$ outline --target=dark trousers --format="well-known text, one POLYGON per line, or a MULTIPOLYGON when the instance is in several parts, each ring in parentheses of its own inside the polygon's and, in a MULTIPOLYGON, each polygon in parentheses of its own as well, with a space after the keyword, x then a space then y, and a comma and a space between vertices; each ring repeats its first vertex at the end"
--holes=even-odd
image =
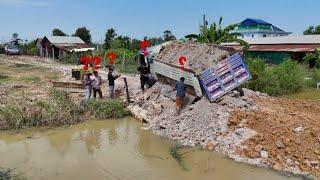
POLYGON ((143 77, 145 78, 140 78, 141 86, 142 91, 144 91, 146 83, 147 83, 148 79, 149 78, 147 78, 143 77))
POLYGON ((101 100, 102 98, 102 93, 101 89, 97 89, 93 88, 93 97, 96 98, 96 97, 97 91, 101 100))

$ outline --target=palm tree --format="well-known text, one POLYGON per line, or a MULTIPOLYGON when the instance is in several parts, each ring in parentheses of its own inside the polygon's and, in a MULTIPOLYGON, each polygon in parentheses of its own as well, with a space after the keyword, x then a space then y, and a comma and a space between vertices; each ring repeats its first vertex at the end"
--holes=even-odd
POLYGON ((244 41, 240 39, 238 39, 238 37, 240 34, 234 31, 238 24, 233 24, 228 26, 224 28, 222 28, 222 17, 220 17, 218 24, 218 25, 214 22, 215 23, 211 24, 209 28, 207 26, 203 26, 200 31, 201 31, 197 38, 197 39, 199 42, 216 44, 216 45, 220 45, 221 43, 232 42, 237 42, 241 44, 241 45, 245 45, 248 44, 244 41))

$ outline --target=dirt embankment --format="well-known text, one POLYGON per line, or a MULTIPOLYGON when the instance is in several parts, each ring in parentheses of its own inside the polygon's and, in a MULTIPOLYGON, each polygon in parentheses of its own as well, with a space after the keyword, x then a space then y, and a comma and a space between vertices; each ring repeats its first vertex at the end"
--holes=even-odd
POLYGON ((189 41, 185 42, 178 42, 174 41, 173 43, 166 45, 162 48, 157 56, 157 58, 166 62, 180 66, 179 61, 179 56, 184 56, 188 59, 185 64, 185 68, 191 69, 197 73, 200 73, 209 68, 215 65, 220 61, 227 58, 231 53, 221 47, 219 47, 214 45, 210 45, 202 43, 193 42, 189 41))
POLYGON ((258 134, 244 143, 246 147, 242 152, 243 155, 250 158, 259 158, 262 154, 272 166, 275 170, 288 171, 296 173, 310 172, 320 179, 320 108, 320 104, 312 101, 300 100, 276 99, 255 99, 255 102, 260 110, 251 112, 236 111, 231 114, 230 120, 230 128, 236 128, 241 121, 245 120, 245 126, 251 128, 257 132, 258 134))

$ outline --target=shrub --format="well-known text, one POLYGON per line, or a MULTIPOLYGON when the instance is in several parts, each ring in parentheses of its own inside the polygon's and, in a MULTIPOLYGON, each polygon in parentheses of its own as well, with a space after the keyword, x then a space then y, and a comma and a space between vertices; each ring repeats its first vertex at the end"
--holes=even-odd
POLYGON ((62 92, 53 88, 49 90, 49 99, 44 101, 40 101, 36 103, 32 104, 28 104, 24 99, 20 102, 12 102, 8 104, 0 106, 0 130, 15 129, 26 128, 36 126, 49 126, 51 127, 76 124, 91 118, 91 116, 86 116, 93 114, 97 118, 101 119, 114 118, 120 118, 129 114, 125 109, 125 104, 118 100, 92 100, 86 104, 82 103, 76 103, 71 100, 66 92, 62 92))
POLYGON ((320 69, 314 69, 312 75, 312 79, 314 84, 317 84, 315 83, 320 82, 320 69))
POLYGON ((52 88, 52 89, 49 90, 49 97, 50 97, 48 101, 39 102, 38 105, 41 107, 42 111, 41 113, 42 115, 40 124, 43 125, 55 126, 62 125, 69 125, 78 123, 82 121, 82 116, 84 113, 83 107, 82 109, 80 105, 74 103, 68 96, 67 92, 62 92, 52 88))
POLYGON ((63 63, 64 64, 71 64, 75 65, 78 64, 79 59, 76 54, 72 53, 70 53, 60 59, 59 62, 63 63))
POLYGON ((22 107, 15 104, 7 104, 9 105, 1 106, 0 109, 0 119, 1 123, 0 125, 0 129, 15 129, 22 128, 22 124, 25 120, 25 116, 22 107))
POLYGON ((298 65, 298 63, 288 60, 277 66, 270 66, 265 64, 262 60, 258 59, 255 59, 247 61, 249 70, 253 77, 251 81, 246 84, 246 87, 255 91, 259 91, 273 95, 281 95, 296 92, 302 90, 306 86, 305 75, 303 68, 298 65))
POLYGON ((118 100, 112 99, 108 99, 104 100, 93 100, 89 101, 88 105, 88 109, 93 112, 95 117, 98 118, 105 119, 114 117, 119 118, 126 116, 129 113, 125 110, 125 106, 124 103, 118 100))
MULTIPOLYGON (((122 63, 123 58, 125 58, 124 68, 122 72, 123 73, 135 73, 137 72, 138 64, 135 60, 135 56, 136 56, 138 52, 137 52, 123 48, 118 48, 120 49, 113 49, 106 51, 106 53, 111 52, 113 52, 117 54, 117 59, 114 61, 116 69, 119 71, 121 71, 122 63)), ((102 65, 107 65, 109 61, 110 60, 106 58, 102 65)), ((100 57, 104 57, 104 52, 97 53, 100 57)))

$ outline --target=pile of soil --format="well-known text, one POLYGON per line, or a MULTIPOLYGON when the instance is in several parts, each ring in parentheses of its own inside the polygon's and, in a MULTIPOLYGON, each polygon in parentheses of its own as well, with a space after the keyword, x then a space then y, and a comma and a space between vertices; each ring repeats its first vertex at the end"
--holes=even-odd
POLYGON ((288 171, 298 174, 309 173, 315 174, 318 179, 320 175, 320 107, 319 103, 306 100, 271 99, 256 99, 255 102, 259 108, 259 111, 250 112, 238 111, 233 112, 230 118, 229 123, 232 128, 234 128, 239 125, 239 122, 245 120, 246 126, 255 130, 258 134, 244 143, 246 147, 243 151, 243 153, 246 157, 253 158, 259 158, 263 150, 267 160, 268 160, 275 170, 288 171))
POLYGON ((187 59, 183 67, 191 69, 198 74, 209 68, 213 66, 218 62, 227 58, 230 54, 230 52, 223 48, 218 46, 201 43, 188 41, 186 42, 181 42, 175 41, 164 46, 163 46, 156 58, 163 61, 176 65, 180 66, 179 59, 181 56, 185 56, 187 59))
POLYGON ((147 90, 143 95, 141 92, 134 94, 132 99, 133 103, 128 108, 137 118, 143 120, 147 123, 146 127, 156 133, 167 138, 179 141, 184 145, 199 146, 212 150, 214 149, 225 154, 238 161, 247 162, 258 165, 264 163, 262 159, 251 161, 250 158, 245 159, 238 155, 237 148, 246 140, 254 136, 257 132, 245 127, 232 130, 228 128, 228 121, 230 113, 235 110, 244 111, 253 111, 257 108, 253 102, 253 97, 269 97, 265 94, 245 89, 245 96, 240 97, 238 92, 232 92, 223 97, 219 103, 210 103, 205 97, 190 106, 185 106, 180 116, 176 116, 175 103, 168 95, 170 92, 175 91, 172 87, 158 83, 156 83, 152 88, 147 90))

